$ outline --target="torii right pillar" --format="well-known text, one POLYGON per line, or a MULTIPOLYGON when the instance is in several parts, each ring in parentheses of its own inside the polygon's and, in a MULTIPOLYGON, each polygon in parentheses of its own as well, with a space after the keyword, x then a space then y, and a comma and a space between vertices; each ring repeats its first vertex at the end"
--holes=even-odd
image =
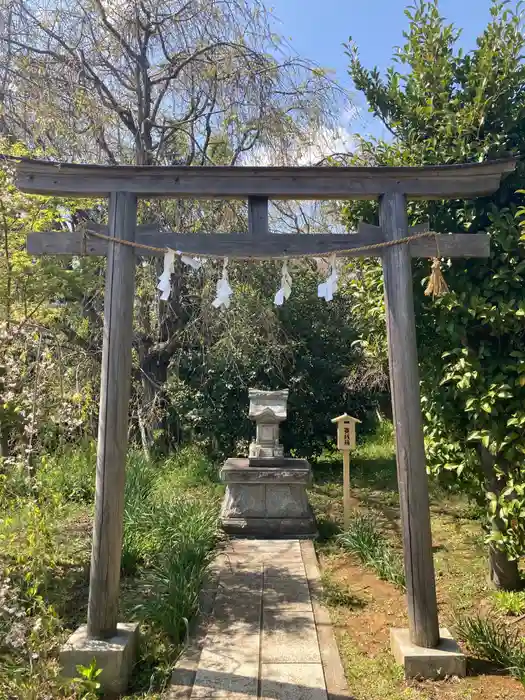
MULTIPOLYGON (((447 676, 464 676, 466 672, 466 659, 446 628, 439 629, 433 557, 428 488, 420 399, 419 378, 410 251, 407 246, 402 244, 384 248, 382 256, 391 390, 396 441, 396 456, 407 595, 409 629, 391 629, 391 647, 396 660, 404 666, 405 676, 436 679, 447 676)), ((380 226, 388 240, 396 240, 408 236, 406 197, 396 192, 383 195, 380 200, 380 226)))

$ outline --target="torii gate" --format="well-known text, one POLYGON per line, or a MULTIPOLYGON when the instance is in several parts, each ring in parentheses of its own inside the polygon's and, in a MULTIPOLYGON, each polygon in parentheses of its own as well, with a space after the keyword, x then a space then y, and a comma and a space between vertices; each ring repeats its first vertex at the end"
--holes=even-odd
MULTIPOLYGON (((406 578, 410 642, 420 647, 435 648, 440 642, 434 573, 427 480, 421 412, 411 267, 411 257, 488 257, 489 237, 484 234, 443 234, 398 244, 391 244, 408 236, 406 199, 468 199, 496 192, 503 175, 515 170, 514 158, 477 164, 422 167, 330 167, 149 167, 64 164, 21 159, 16 161, 17 185, 23 192, 59 196, 109 196, 109 226, 101 232, 114 239, 209 256, 247 259, 310 255, 381 255, 383 265, 390 377, 395 429, 398 480, 406 578), (164 233, 151 226, 136 226, 137 198, 248 199, 249 235, 164 233), (268 233, 268 199, 372 199, 379 198, 380 227, 362 224, 357 234, 282 235, 268 233), (352 251, 373 244, 388 244, 376 251, 352 251)), ((136 255, 156 254, 99 238, 85 237, 83 233, 51 232, 29 234, 27 246, 31 254, 107 255, 95 508, 87 629, 88 639, 105 640, 116 634, 123 521, 125 468, 130 387, 135 264, 136 255)))

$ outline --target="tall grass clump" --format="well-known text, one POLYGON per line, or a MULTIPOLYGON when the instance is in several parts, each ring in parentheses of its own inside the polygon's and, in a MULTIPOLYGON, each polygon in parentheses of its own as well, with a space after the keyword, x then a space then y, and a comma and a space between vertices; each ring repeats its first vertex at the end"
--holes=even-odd
POLYGON ((150 571, 145 576, 148 593, 145 601, 140 607, 141 615, 149 621, 161 627, 176 644, 183 641, 189 620, 198 610, 200 593, 209 567, 214 557, 214 549, 218 539, 217 514, 216 504, 190 500, 182 497, 161 508, 159 526, 165 533, 164 545, 150 571))
POLYGON ((140 452, 131 452, 128 461, 126 475, 122 561, 123 574, 134 575, 139 566, 151 567, 165 549, 169 541, 173 540, 181 526, 181 498, 188 501, 188 517, 196 517, 196 513, 191 509, 194 502, 206 513, 210 508, 217 518, 218 506, 218 491, 213 481, 214 469, 202 452, 195 448, 184 448, 163 462, 149 460, 140 452))
POLYGON ((495 591, 493 594, 493 606, 498 613, 511 616, 517 616, 523 614, 525 611, 525 591, 495 591))
POLYGON ((129 454, 126 469, 125 500, 123 521, 124 525, 121 566, 124 575, 134 575, 140 565, 149 565, 161 547, 161 535, 154 526, 157 520, 153 503, 151 497, 151 493, 159 468, 154 461, 146 459, 142 452, 134 451, 129 454))
POLYGON ((337 537, 338 541, 345 551, 355 554, 365 566, 372 568, 382 580, 388 581, 400 588, 405 588, 405 579, 403 562, 401 557, 381 531, 377 518, 373 514, 356 511, 352 514, 348 527, 337 537))
POLYGON ((220 497, 215 478, 215 469, 200 451, 194 448, 185 448, 163 462, 148 461, 141 453, 132 453, 128 461, 125 496, 122 570, 125 575, 139 575, 144 585, 144 601, 136 609, 140 616, 162 629, 177 644, 183 640, 188 621, 198 609, 199 595, 218 540, 218 516, 220 497))
POLYGON ((469 650, 478 657, 502 667, 521 682, 525 687, 525 642, 517 630, 513 630, 500 621, 474 614, 457 616, 454 623, 455 633, 458 639, 465 643, 469 650))

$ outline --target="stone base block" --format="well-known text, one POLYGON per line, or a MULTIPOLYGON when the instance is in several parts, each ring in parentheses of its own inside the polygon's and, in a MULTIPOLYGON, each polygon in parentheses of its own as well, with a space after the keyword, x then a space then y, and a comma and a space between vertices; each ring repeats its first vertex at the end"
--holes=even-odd
POLYGON ((247 538, 276 539, 288 539, 313 538, 317 536, 317 530, 314 516, 298 518, 265 518, 221 517, 221 524, 224 531, 231 536, 247 538))
POLYGON ((453 676, 462 677, 466 676, 466 657, 461 651, 458 645, 446 628, 440 629, 440 642, 437 648, 431 648, 418 647, 411 642, 409 636, 409 630, 392 628, 390 632, 391 649, 397 662, 404 667, 405 677, 435 680, 453 676))
POLYGON ((221 523, 226 533, 234 536, 268 538, 313 537, 316 533, 316 526, 312 511, 309 505, 306 490, 312 479, 311 467, 306 460, 289 458, 267 459, 238 459, 230 458, 226 462, 221 470, 221 480, 227 485, 221 512, 221 523))
POLYGON ((97 665, 102 671, 98 679, 101 685, 101 690, 107 694, 122 694, 126 691, 138 650, 139 630, 139 623, 119 623, 117 627, 117 634, 113 637, 106 640, 96 640, 88 638, 86 626, 82 626, 73 633, 60 651, 60 662, 62 669, 62 675, 67 678, 74 678, 79 676, 77 665, 89 666, 94 658, 97 665))

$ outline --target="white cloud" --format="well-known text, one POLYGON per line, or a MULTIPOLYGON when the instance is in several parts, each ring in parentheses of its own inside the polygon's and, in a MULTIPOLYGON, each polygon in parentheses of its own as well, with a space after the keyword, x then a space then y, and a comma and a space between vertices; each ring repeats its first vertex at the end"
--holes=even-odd
POLYGON ((242 161, 242 165, 253 166, 279 166, 289 165, 306 166, 315 165, 324 159, 335 154, 349 154, 356 145, 355 137, 349 125, 355 113, 350 111, 342 116, 338 125, 334 128, 324 126, 288 145, 286 149, 274 149, 269 146, 261 145, 245 155, 242 161))

